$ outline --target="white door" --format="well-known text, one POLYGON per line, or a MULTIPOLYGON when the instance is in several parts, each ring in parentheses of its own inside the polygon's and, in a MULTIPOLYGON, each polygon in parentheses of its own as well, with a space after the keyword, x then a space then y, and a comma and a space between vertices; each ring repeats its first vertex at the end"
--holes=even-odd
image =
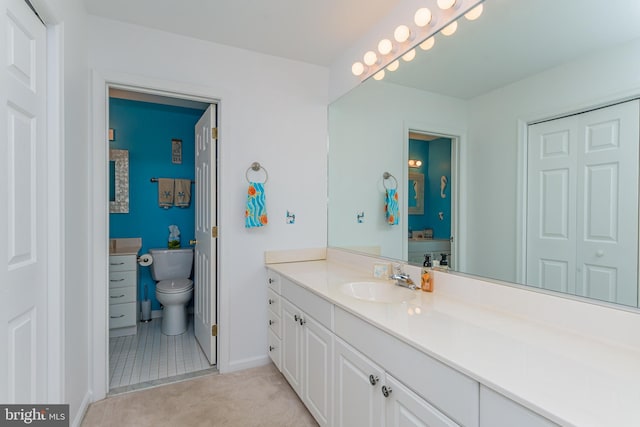
POLYGON ((46 50, 46 31, 44 26, 23 0, 1 0, 0 57, 4 62, 0 76, 0 156, 2 174, 0 180, 0 217, 2 243, 0 247, 0 367, 0 402, 11 403, 45 402, 47 397, 47 336, 46 332, 47 312, 47 238, 46 217, 47 213, 46 112, 46 50))
POLYGON ((637 270, 638 246, 638 173, 640 130, 640 101, 632 101, 581 114, 530 126, 529 131, 529 151, 527 261, 527 283, 546 288, 628 305, 636 305, 638 300, 637 270))
POLYGON ((289 383, 299 396, 302 396, 302 332, 299 324, 300 312, 295 306, 283 298, 281 302, 282 310, 282 341, 281 362, 282 372, 289 383))
POLYGON ((387 427, 452 427, 459 426, 423 399, 394 378, 387 374, 385 381, 385 385, 387 389, 387 394, 385 398, 385 418, 387 427))
POLYGON ((195 202, 196 218, 195 237, 197 242, 195 247, 194 264, 194 311, 195 335, 207 358, 212 365, 217 363, 217 334, 216 317, 217 303, 216 299, 217 265, 217 232, 213 233, 217 223, 217 178, 216 167, 217 137, 213 130, 216 126, 216 105, 211 104, 195 126, 196 154, 196 165, 195 202))
POLYGON ((380 427, 384 425, 381 387, 384 380, 384 371, 360 353, 340 339, 336 338, 335 343, 335 360, 334 367, 335 371, 334 402, 335 426, 342 427, 362 426, 371 427, 380 427))
POLYGON ((319 323, 309 316, 304 315, 301 321, 304 347, 302 352, 303 360, 302 374, 303 400, 319 425, 324 427, 332 425, 332 402, 333 380, 333 334, 319 323))

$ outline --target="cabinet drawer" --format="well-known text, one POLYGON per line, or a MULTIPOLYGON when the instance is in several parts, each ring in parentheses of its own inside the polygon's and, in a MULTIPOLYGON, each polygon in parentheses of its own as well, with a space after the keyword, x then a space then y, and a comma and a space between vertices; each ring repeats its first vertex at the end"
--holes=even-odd
POLYGON ((110 272, 115 271, 121 271, 134 270, 136 269, 137 257, 134 255, 113 255, 109 257, 109 268, 110 272))
POLYGON ((130 287, 136 287, 136 271, 118 271, 116 272, 110 272, 109 277, 109 288, 130 287))
POLYGON ((281 314, 281 297, 272 290, 270 288, 268 291, 268 302, 269 310, 274 314, 280 316, 281 314))
POLYGON ((268 334, 269 356, 278 369, 281 370, 281 339, 274 334, 272 330, 268 330, 268 334))
POLYGON ((276 336, 281 337, 281 316, 277 315, 270 310, 269 309, 268 316, 268 322, 269 328, 276 336))
POLYGON ((326 300, 318 296, 285 278, 281 278, 281 295, 286 298, 303 311, 312 317, 329 330, 333 330, 333 305, 326 300))
POLYGON ((118 304, 132 302, 136 302, 136 288, 132 286, 117 288, 109 288, 109 304, 118 304))
POLYGON ((480 427, 508 427, 512 426, 525 427, 545 427, 558 426, 555 423, 535 413, 500 394, 486 387, 480 386, 480 427))
POLYGON ((280 276, 276 273, 270 270, 268 270, 267 278, 267 282, 270 289, 273 289, 276 293, 280 294, 281 293, 280 282, 280 276))
POLYGON ((109 306, 109 327, 110 329, 136 325, 136 316, 137 312, 136 307, 137 306, 136 302, 129 302, 131 303, 115 304, 109 306))
POLYGON ((427 355, 342 309, 335 308, 335 333, 378 364, 400 381, 413 390, 439 410, 459 424, 470 427, 479 426, 479 383, 439 361, 427 355))

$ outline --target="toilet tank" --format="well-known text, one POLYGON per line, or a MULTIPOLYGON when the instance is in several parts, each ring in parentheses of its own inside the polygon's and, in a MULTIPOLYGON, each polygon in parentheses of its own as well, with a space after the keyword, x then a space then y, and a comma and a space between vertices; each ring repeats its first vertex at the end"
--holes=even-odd
POLYGON ((152 278, 156 281, 179 278, 189 278, 191 274, 193 259, 193 248, 177 249, 156 248, 148 250, 153 259, 151 266, 151 272, 152 278))

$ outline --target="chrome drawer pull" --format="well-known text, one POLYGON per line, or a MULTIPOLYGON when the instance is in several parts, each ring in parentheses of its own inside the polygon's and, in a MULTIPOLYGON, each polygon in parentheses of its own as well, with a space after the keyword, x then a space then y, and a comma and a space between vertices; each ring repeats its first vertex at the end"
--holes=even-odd
POLYGON ((115 265, 113 266, 118 265, 122 265, 126 264, 123 262, 119 262, 121 263, 110 263, 110 265, 115 265))
POLYGON ((111 282, 120 282, 126 280, 123 278, 119 279, 110 279, 111 282))
POLYGON ((274 303, 275 301, 271 299, 269 299, 268 302, 270 305, 274 303))
POLYGON ((379 379, 379 377, 372 374, 369 377, 370 384, 373 386, 374 386, 378 383, 379 379))
POLYGON ((391 388, 386 386, 382 386, 382 393, 385 398, 388 398, 392 391, 392 389, 391 388))
POLYGON ((125 296, 125 294, 121 294, 123 295, 115 296, 110 296, 110 298, 120 298, 125 296))
POLYGON ((117 318, 120 318, 125 316, 126 315, 122 314, 118 316, 111 316, 109 317, 113 319, 117 318))

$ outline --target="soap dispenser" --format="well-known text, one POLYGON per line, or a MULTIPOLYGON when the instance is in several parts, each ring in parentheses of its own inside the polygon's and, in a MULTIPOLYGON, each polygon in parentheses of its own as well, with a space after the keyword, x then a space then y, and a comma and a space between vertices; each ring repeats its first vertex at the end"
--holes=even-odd
POLYGON ((448 266, 447 254, 443 253, 442 252, 441 257, 440 265, 446 267, 448 266))
POLYGON ((433 283, 432 270, 431 255, 425 253, 423 267, 421 271, 421 290, 427 292, 433 292, 433 283))

